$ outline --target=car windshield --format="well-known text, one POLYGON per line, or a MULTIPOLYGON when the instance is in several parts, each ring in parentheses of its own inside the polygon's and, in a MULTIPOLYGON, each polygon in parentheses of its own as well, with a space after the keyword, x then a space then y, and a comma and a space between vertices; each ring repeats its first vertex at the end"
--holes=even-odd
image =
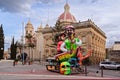
POLYGON ((112 64, 118 64, 116 62, 112 62, 112 64))
POLYGON ((120 64, 120 63, 112 61, 104 61, 100 63, 103 64, 112 64, 117 65, 115 64, 120 64))
POLYGON ((101 62, 101 64, 120 64, 118 62, 110 61, 105 61, 101 62))
POLYGON ((101 62, 101 64, 111 64, 111 62, 101 62))

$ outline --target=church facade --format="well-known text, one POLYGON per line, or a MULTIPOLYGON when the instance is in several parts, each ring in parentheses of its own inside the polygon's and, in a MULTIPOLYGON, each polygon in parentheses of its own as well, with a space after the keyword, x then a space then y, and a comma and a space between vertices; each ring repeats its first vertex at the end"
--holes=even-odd
MULTIPOLYGON (((90 47, 93 51, 93 52, 89 59, 92 64, 97 64, 101 61, 105 59, 106 55, 105 44, 106 46, 106 36, 104 32, 93 22, 89 19, 86 21, 81 22, 77 22, 75 18, 70 12, 70 7, 68 3, 66 3, 64 7, 64 12, 59 16, 57 21, 55 22, 59 21, 61 26, 63 26, 63 30, 66 25, 73 25, 75 28, 75 35, 82 40, 83 43, 82 46, 81 46, 84 52, 83 52, 85 55, 90 47)), ((35 39, 35 46, 32 48, 26 47, 26 51, 30 57, 34 59, 35 60, 44 60, 49 57, 54 57, 52 56, 56 55, 57 51, 56 52, 56 47, 51 47, 52 43, 53 45, 53 40, 52 40, 54 36, 53 37, 54 33, 53 30, 51 28, 48 24, 44 27, 41 25, 38 27, 36 31, 34 31, 34 27, 33 27, 31 22, 29 21, 31 20, 29 20, 25 27, 25 33, 26 33, 25 35, 31 34, 33 37, 33 42, 35 39)), ((25 41, 25 44, 29 43, 28 42, 27 38, 25 41)))

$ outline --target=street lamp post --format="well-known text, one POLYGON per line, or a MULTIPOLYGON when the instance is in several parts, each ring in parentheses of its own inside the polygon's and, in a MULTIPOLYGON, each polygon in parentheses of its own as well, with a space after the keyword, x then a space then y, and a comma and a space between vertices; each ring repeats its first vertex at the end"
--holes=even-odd
POLYGON ((22 39, 22 50, 23 58, 22 63, 24 66, 24 23, 22 23, 22 36, 23 34, 22 39))

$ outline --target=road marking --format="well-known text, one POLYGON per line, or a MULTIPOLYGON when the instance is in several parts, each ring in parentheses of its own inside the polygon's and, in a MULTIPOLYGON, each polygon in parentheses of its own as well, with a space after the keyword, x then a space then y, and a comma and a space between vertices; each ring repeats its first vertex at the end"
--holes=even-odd
POLYGON ((1 75, 5 75, 18 76, 34 76, 38 77, 36 76, 43 77, 58 77, 56 78, 61 77, 59 78, 64 77, 70 77, 68 78, 73 77, 80 77, 82 76, 78 76, 66 75, 45 75, 33 74, 0 74, 1 75))
MULTIPOLYGON (((35 77, 39 77, 43 79, 53 78, 56 79, 65 79, 63 78, 70 79, 82 79, 82 78, 86 79, 90 78, 89 79, 95 78, 96 79, 104 79, 100 77, 84 76, 80 76, 66 75, 45 75, 31 74, 0 74, 0 75, 7 76, 17 76, 22 77, 20 76, 25 77, 33 77, 31 78, 35 77)), ((106 79, 110 79, 108 78, 103 78, 106 79)))

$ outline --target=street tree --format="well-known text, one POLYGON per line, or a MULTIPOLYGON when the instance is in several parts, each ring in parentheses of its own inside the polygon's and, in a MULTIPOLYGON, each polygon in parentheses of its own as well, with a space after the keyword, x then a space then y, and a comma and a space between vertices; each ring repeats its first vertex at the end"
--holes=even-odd
POLYGON ((11 50, 11 54, 9 55, 11 55, 11 59, 15 60, 16 58, 17 50, 17 46, 18 42, 16 41, 15 43, 14 38, 13 36, 10 49, 11 50))
POLYGON ((0 30, 0 59, 3 59, 4 51, 4 36, 3 25, 1 23, 0 30))

